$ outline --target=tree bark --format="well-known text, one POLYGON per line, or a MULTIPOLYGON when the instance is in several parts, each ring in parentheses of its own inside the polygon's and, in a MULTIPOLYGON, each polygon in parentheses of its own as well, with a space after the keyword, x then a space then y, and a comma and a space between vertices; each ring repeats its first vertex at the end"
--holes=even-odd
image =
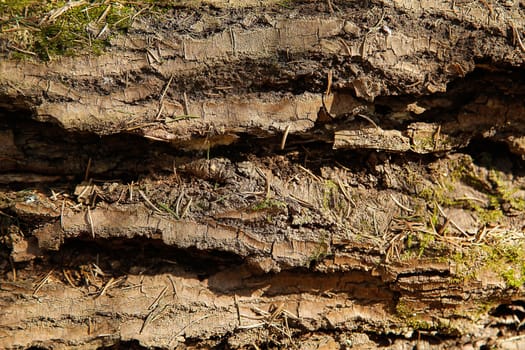
POLYGON ((462 349, 494 346, 507 349, 523 347, 525 260, 525 105, 524 56, 525 14, 523 2, 449 1, 296 1, 292 3, 215 1, 164 8, 164 12, 137 14, 127 34, 115 35, 104 54, 54 58, 49 62, 14 59, 6 50, 0 63, 0 252, 0 348, 10 349, 47 348, 111 348, 120 345, 141 348, 251 348, 342 349, 391 348, 462 349))

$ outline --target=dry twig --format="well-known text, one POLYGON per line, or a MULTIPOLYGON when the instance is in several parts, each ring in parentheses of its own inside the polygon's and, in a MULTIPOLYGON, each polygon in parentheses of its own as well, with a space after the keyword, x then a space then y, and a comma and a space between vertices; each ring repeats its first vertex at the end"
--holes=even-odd
POLYGON ((43 285, 49 281, 49 279, 54 271, 54 269, 51 269, 42 279, 38 284, 34 291, 32 295, 35 296, 38 292, 43 286, 43 285))
POLYGON ((138 190, 138 191, 141 196, 149 206, 150 206, 156 211, 159 213, 162 213, 162 211, 151 202, 146 196, 142 190, 138 190))

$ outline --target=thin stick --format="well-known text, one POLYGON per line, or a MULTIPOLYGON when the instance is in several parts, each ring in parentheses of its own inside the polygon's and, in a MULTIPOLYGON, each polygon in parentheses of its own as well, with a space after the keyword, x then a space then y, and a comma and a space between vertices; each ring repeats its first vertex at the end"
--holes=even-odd
POLYGON ((190 115, 189 106, 188 98, 186 92, 184 92, 183 95, 184 109, 185 115, 190 115))
POLYGON ((31 51, 25 50, 12 45, 8 45, 9 50, 10 49, 14 49, 15 51, 19 51, 19 52, 33 56, 37 57, 37 54, 31 51))
POLYGON ((289 197, 296 201, 303 206, 308 208, 311 209, 316 209, 317 207, 309 202, 306 201, 292 194, 290 194, 289 197))
POLYGON ((83 198, 84 194, 86 194, 89 190, 91 187, 91 180, 89 180, 88 183, 80 193, 80 194, 77 195, 77 198, 83 198))
POLYGON ((141 196, 146 202, 149 205, 156 211, 160 213, 162 213, 162 211, 151 202, 146 196, 142 190, 138 190, 138 191, 141 196))
POLYGON ((16 267, 14 263, 13 259, 10 255, 9 257, 9 261, 11 266, 13 278, 13 281, 16 281, 17 279, 17 274, 16 267))
POLYGON ((355 207, 357 207, 356 203, 353 200, 347 192, 340 179, 337 179, 337 183, 343 194, 348 201, 355 207))
POLYGON ((102 14, 97 20, 96 23, 99 23, 103 21, 107 16, 110 10, 112 5, 111 6, 111 2, 106 8, 102 14))
POLYGON ((170 280, 173 290, 173 296, 176 296, 178 294, 175 282, 170 274, 169 276, 168 274, 168 279, 170 280))
POLYGON ((158 120, 160 117, 163 111, 164 107, 164 104, 161 100, 160 104, 159 109, 155 118, 155 120, 158 120))
POLYGON ((98 39, 105 33, 109 26, 106 22, 106 24, 104 26, 99 32, 96 36, 95 38, 98 39))
POLYGON ((525 51, 525 46, 521 39, 520 35, 515 25, 513 23, 512 25, 513 33, 519 46, 524 53, 525 51))
POLYGON ((414 210, 407 207, 403 205, 391 194, 390 195, 391 199, 401 208, 406 211, 410 213, 414 212, 414 210))
POLYGON ((35 296, 45 283, 47 283, 47 282, 54 271, 54 269, 51 269, 42 279, 37 286, 34 291, 32 295, 35 296))
POLYGON ((290 129, 290 124, 288 124, 284 132, 281 142, 280 149, 283 150, 284 150, 286 142, 290 129))
POLYGON ((468 236, 468 234, 452 220, 445 214, 443 210, 440 206, 440 205, 436 203, 437 207, 441 214, 445 219, 450 221, 450 225, 451 224, 460 232, 465 236, 468 236))
POLYGON ((86 1, 85 0, 81 0, 79 1, 71 1, 67 3, 62 7, 51 11, 40 21, 39 25, 41 25, 54 22, 56 19, 69 10, 75 7, 81 6, 82 5, 86 3, 86 1))
POLYGON ((93 219, 91 215, 91 212, 89 206, 87 208, 87 215, 91 230, 93 240, 95 237, 95 232, 93 219))
POLYGON ((92 160, 91 157, 88 160, 88 162, 85 173, 84 181, 87 181, 89 176, 89 173, 91 165, 92 160))
POLYGON ((146 294, 143 287, 144 287, 143 280, 144 282, 144 275, 141 275, 140 282, 140 291, 142 294, 146 294))
POLYGON ((263 326, 267 323, 263 322, 262 323, 258 323, 250 325, 240 326, 239 326, 236 328, 246 330, 251 329, 258 328, 263 326))
POLYGON ((266 195, 266 198, 270 198, 271 185, 270 180, 271 172, 270 170, 264 171, 261 169, 257 167, 256 166, 256 171, 258 172, 260 176, 264 177, 265 181, 265 185, 266 189, 265 191, 266 195))
POLYGON ((162 103, 163 100, 167 91, 168 90, 173 79, 174 75, 172 74, 169 79, 166 85, 161 94, 159 101, 159 103, 162 103))
POLYGON ((161 62, 160 60, 154 52, 148 48, 146 50, 148 61, 149 64, 151 65, 153 62, 148 58, 151 57, 155 62, 159 63, 161 62))
POLYGON ((372 124, 378 129, 380 129, 376 123, 369 117, 363 114, 358 114, 356 115, 368 121, 372 124))
POLYGON ((114 279, 112 276, 110 279, 105 285, 97 296, 96 298, 98 298, 105 294, 109 287, 113 285, 114 279))
MULTIPOLYGON (((146 8, 143 8, 140 10, 130 18, 132 19, 130 20, 134 21, 142 12, 151 10, 154 6, 155 5, 152 5, 146 8)), ((118 22, 115 23, 115 24, 116 25, 118 22)))
POLYGON ((129 198, 130 202, 133 201, 133 180, 132 183, 128 185, 129 189, 129 194, 130 194, 129 198))
POLYGON ((352 53, 350 48, 346 42, 341 38, 340 41, 342 43, 346 50, 348 55, 351 56, 352 56, 352 53))
POLYGON ((234 294, 234 303, 236 307, 236 310, 238 322, 239 323, 238 327, 240 327, 242 326, 240 310, 236 294, 234 294))
POLYGON ((185 329, 192 325, 205 319, 212 316, 212 314, 208 314, 208 315, 203 316, 193 321, 192 321, 182 328, 179 332, 175 334, 172 338, 173 339, 177 337, 183 333, 185 329))
POLYGON ((316 181, 321 182, 322 182, 321 178, 320 178, 314 174, 308 169, 307 169, 304 167, 300 165, 298 165, 299 168, 315 179, 316 181))
POLYGON ((175 204, 175 215, 178 220, 180 217, 180 205, 184 196, 184 187, 182 187, 180 195, 177 198, 175 204))
POLYGON ((78 288, 73 282, 70 276, 69 275, 68 271, 64 269, 62 269, 62 271, 68 283, 74 288, 78 289, 78 288))
POLYGON ((63 216, 65 205, 65 199, 63 199, 61 208, 60 219, 60 226, 62 230, 64 229, 63 220, 63 216))
POLYGON ((169 306, 168 304, 166 305, 164 305, 164 306, 160 311, 155 314, 155 310, 156 311, 158 307, 151 311, 146 318, 142 325, 140 331, 139 329, 139 334, 141 334, 148 324, 152 322, 160 316, 169 306))
POLYGON ((331 14, 334 14, 334 10, 331 0, 327 0, 329 10, 331 14))
POLYGON ((148 308, 148 310, 152 310, 156 308, 157 307, 159 302, 164 295, 168 287, 167 285, 166 285, 153 302, 148 308))
POLYGON ((331 92, 332 81, 333 77, 333 72, 331 69, 328 71, 327 84, 327 88, 325 94, 325 96, 329 96, 331 92))
POLYGON ((142 137, 156 141, 165 142, 167 142, 167 140, 160 138, 148 135, 145 135, 142 137))
POLYGON ((474 197, 466 196, 462 197, 459 197, 455 199, 458 200, 466 200, 466 201, 470 200, 478 202, 484 204, 486 204, 486 201, 482 199, 474 197))
POLYGON ((187 214, 188 210, 190 207, 192 203, 192 199, 191 196, 188 202, 185 207, 184 207, 182 212, 180 216, 180 219, 183 219, 186 214, 187 214))

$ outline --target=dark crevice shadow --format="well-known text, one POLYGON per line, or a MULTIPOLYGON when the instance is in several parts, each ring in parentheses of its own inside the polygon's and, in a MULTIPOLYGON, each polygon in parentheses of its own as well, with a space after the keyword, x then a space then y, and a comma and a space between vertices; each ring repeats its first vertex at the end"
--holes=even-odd
POLYGON ((520 177, 525 176, 525 162, 522 157, 511 152, 507 144, 502 142, 497 142, 479 138, 474 138, 467 147, 461 150, 464 153, 468 154, 472 157, 474 164, 484 168, 496 170, 506 174, 512 174, 515 176, 520 177))
MULTIPOLYGON (((191 279, 205 280, 209 289, 218 295, 239 295, 248 296, 257 290, 264 287, 264 296, 269 297, 291 294, 310 293, 318 295, 325 293, 345 293, 357 303, 365 304, 378 302, 391 303, 394 299, 394 294, 379 276, 372 276, 369 272, 357 270, 346 272, 325 273, 308 271, 306 267, 285 269, 279 272, 265 272, 254 266, 250 261, 232 253, 217 251, 208 251, 191 248, 183 249, 165 245, 162 241, 144 238, 126 239, 91 240, 75 238, 66 240, 57 251, 45 251, 43 255, 33 261, 16 263, 17 270, 31 269, 45 274, 51 269, 58 271, 69 270, 70 274, 80 277, 74 280, 75 287, 87 287, 80 276, 85 269, 95 265, 103 271, 105 279, 123 277, 129 275, 143 275, 152 276, 165 273, 191 279)), ((70 283, 63 275, 57 272, 56 277, 66 284, 70 283)), ((4 274, 11 270, 7 265, 4 274)))

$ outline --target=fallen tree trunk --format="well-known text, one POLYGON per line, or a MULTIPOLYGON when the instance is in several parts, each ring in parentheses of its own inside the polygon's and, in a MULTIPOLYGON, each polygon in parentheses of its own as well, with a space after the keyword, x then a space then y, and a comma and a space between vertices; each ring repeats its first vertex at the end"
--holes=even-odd
MULTIPOLYGON (((383 347, 395 349, 419 347, 433 349, 523 346, 525 260, 525 179, 523 163, 525 148, 523 57, 524 12, 522 3, 414 1, 324 2, 302 1, 287 5, 216 1, 159 8, 145 5, 126 17, 130 24, 126 34, 113 34, 105 53, 58 57, 46 52, 47 61, 17 59, 17 54, 38 55, 8 35, 21 27, 5 28, 0 66, 0 253, 6 259, 0 265, 0 348, 110 348, 114 346, 173 348, 189 347, 333 349, 383 347)), ((99 7, 97 38, 117 27, 109 19, 119 4, 99 7)), ((43 17, 40 26, 75 11, 93 11, 94 5, 74 2, 43 17)))

